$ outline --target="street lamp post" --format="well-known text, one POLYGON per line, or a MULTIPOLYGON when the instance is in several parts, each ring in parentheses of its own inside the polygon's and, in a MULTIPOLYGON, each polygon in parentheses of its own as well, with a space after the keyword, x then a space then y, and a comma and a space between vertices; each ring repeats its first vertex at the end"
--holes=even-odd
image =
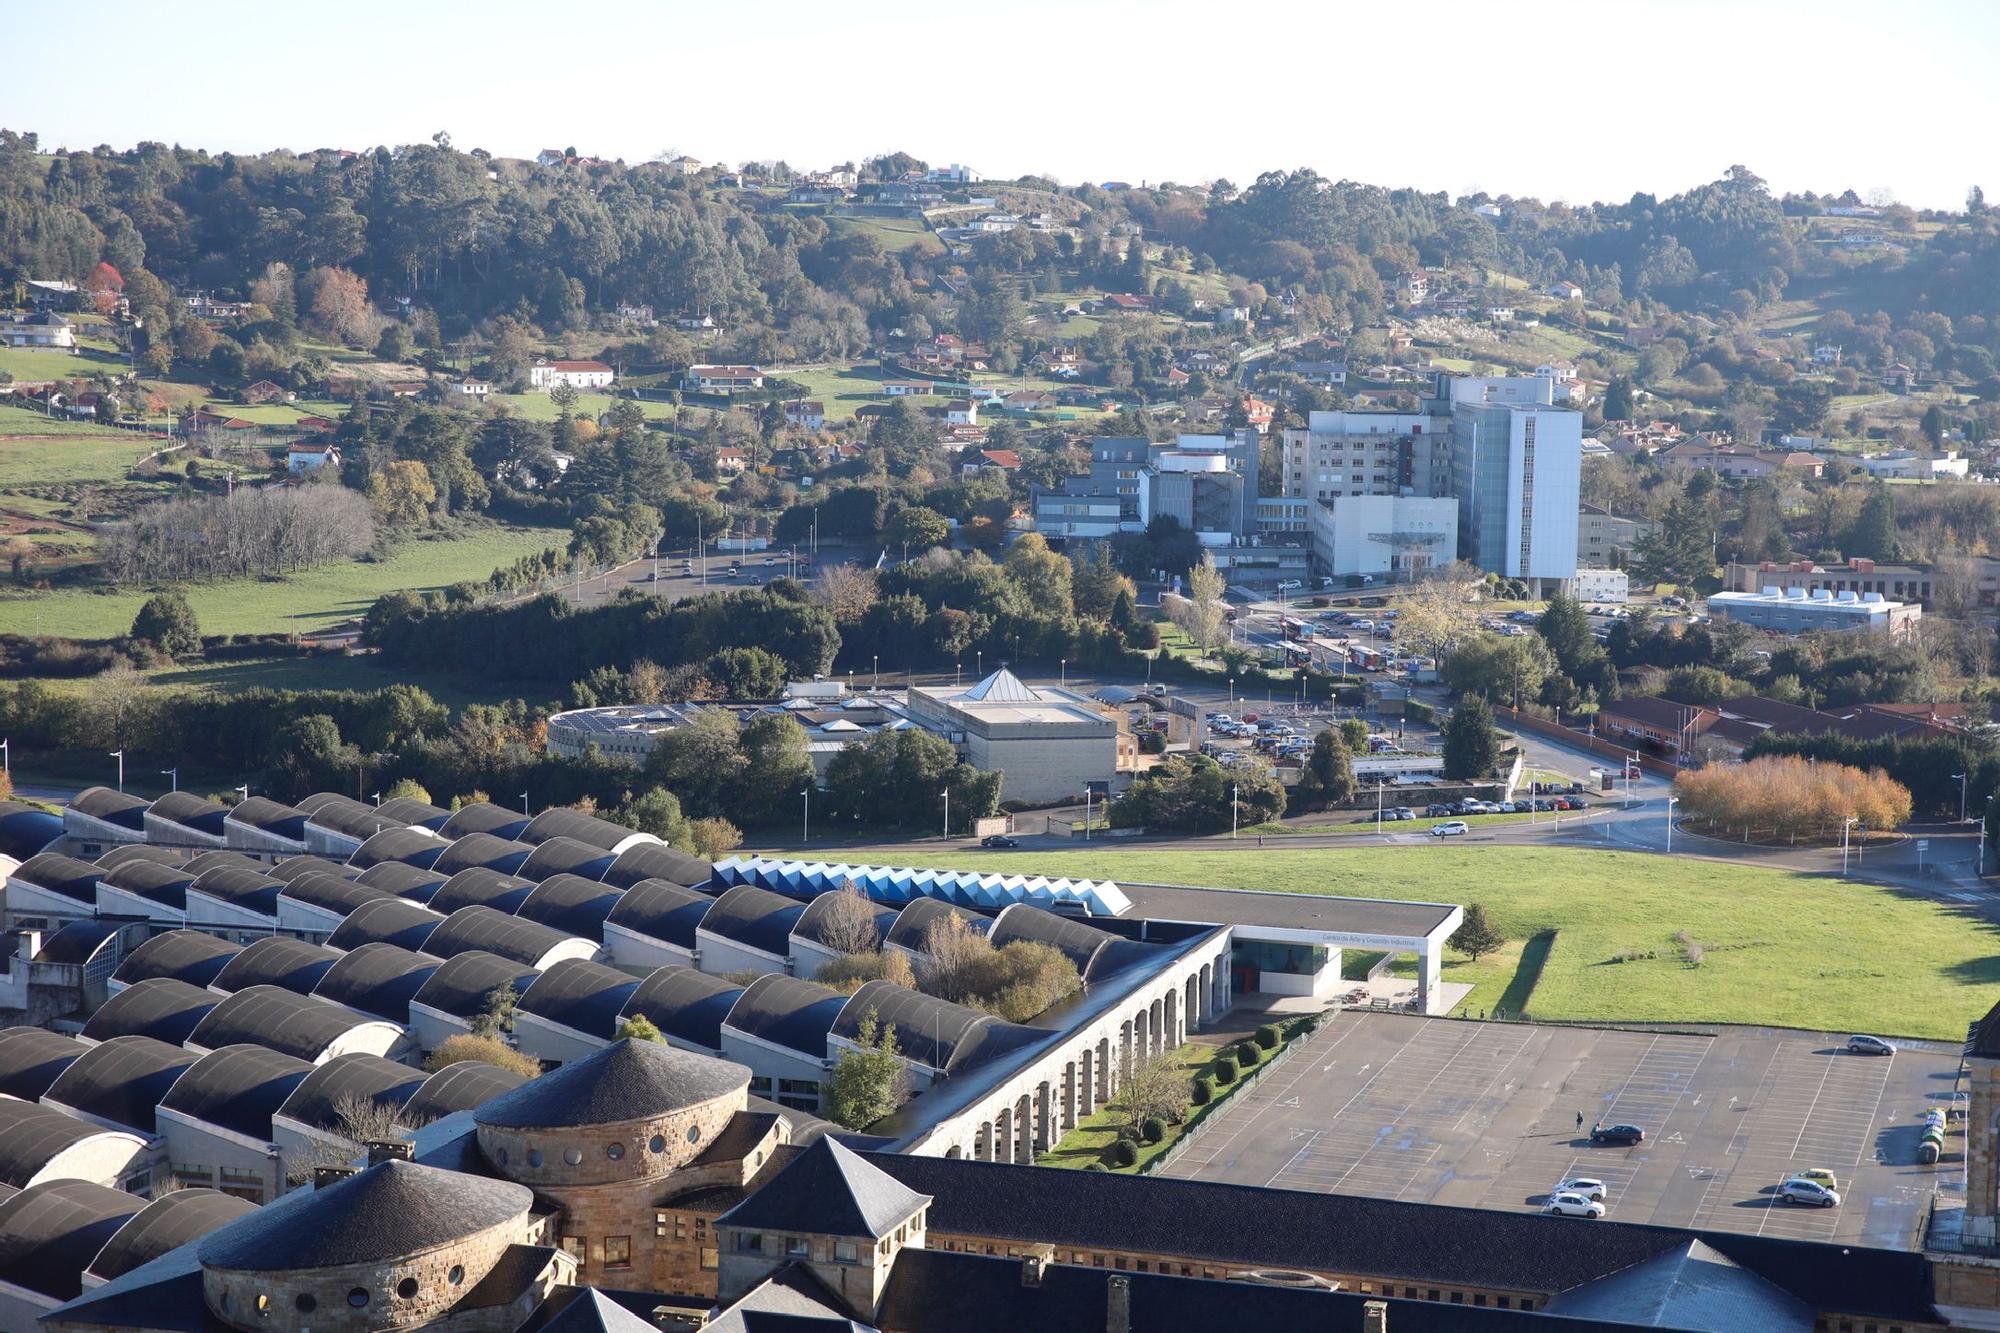
POLYGON ((178 766, 165 770, 160 770, 162 775, 166 775, 170 777, 170 791, 177 791, 178 766))
POLYGON ((810 786, 800 793, 803 801, 802 818, 802 833, 801 838, 802 844, 809 841, 810 786))
POLYGON ((1238 820, 1239 816, 1238 803, 1238 784, 1232 783, 1231 789, 1232 799, 1232 839, 1236 839, 1238 835, 1238 820))
POLYGON ((1963 772, 1951 775, 1961 783, 1961 805, 1960 824, 1967 822, 1967 785, 1969 773, 1963 772))
POLYGON ((1672 846, 1673 820, 1673 808, 1679 799, 1670 795, 1667 799, 1666 806, 1666 851, 1671 854, 1672 846))
POLYGON ((879 691, 879 654, 872 655, 872 671, 873 679, 872 690, 879 691))
POLYGON ((1859 821, 1854 817, 1847 817, 1843 819, 1842 832, 1842 873, 1845 877, 1848 873, 1849 828, 1859 821))
POLYGON ((10 738, 6 739, 0 739, 0 772, 11 773, 10 756, 10 738))
POLYGON ((122 792, 124 779, 124 762, 125 752, 121 749, 110 753, 110 757, 114 757, 118 762, 117 790, 122 792))
POLYGON ((944 840, 949 840, 949 811, 950 793, 948 788, 942 792, 943 802, 943 835, 944 840))
POLYGON ((529 792, 525 790, 521 793, 523 801, 523 808, 524 816, 530 816, 532 814, 529 803, 529 792))
POLYGON ((1377 808, 1376 831, 1378 835, 1382 834, 1384 786, 1378 779, 1377 788, 1377 808))
POLYGON ((1059 658, 1059 688, 1066 688, 1066 658, 1059 658))
POLYGON ((1234 681, 1233 676, 1228 679, 1229 695, 1229 703, 1233 708, 1234 700, 1234 681))

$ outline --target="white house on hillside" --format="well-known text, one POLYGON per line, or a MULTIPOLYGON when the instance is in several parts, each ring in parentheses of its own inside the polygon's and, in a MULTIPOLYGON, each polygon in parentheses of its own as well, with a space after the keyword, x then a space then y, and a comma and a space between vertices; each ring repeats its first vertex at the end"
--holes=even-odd
POLYGON ((545 389, 563 385, 578 389, 610 387, 615 377, 613 369, 607 364, 595 361, 553 360, 538 360, 530 370, 529 377, 531 387, 545 389))

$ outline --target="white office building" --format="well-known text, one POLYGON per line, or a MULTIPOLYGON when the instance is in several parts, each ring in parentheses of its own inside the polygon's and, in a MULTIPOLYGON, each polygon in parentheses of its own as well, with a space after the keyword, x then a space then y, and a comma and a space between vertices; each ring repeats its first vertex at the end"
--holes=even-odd
POLYGON ((1457 499, 1387 495, 1360 495, 1319 499, 1313 513, 1313 553, 1320 572, 1328 576, 1372 575, 1405 582, 1449 565, 1457 558, 1458 504, 1457 499))
POLYGON ((1452 492, 1459 500, 1459 554, 1485 570, 1526 581, 1536 597, 1576 575, 1582 444, 1582 414, 1550 404, 1551 381, 1540 378, 1467 378, 1452 381, 1452 492))
POLYGON ((1579 601, 1591 605, 1623 605, 1629 601, 1629 577, 1626 571, 1601 568, 1578 568, 1570 588, 1571 595, 1579 601))
POLYGON ((1321 500, 1339 496, 1398 495, 1438 496, 1448 493, 1448 421, 1425 413, 1341 410, 1310 412, 1307 429, 1287 428, 1283 433, 1283 479, 1285 496, 1321 500))

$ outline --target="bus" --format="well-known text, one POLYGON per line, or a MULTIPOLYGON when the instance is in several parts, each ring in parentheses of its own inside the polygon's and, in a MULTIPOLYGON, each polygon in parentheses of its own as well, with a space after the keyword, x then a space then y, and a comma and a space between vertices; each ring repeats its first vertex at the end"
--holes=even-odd
POLYGON ((1317 629, 1310 623, 1297 617, 1285 616, 1281 618, 1281 630, 1286 640, 1295 642, 1312 638, 1317 629))

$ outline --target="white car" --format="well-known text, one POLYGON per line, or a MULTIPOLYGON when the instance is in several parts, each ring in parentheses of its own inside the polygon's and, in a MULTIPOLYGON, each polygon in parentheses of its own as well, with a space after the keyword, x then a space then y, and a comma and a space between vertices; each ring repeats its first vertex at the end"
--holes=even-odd
POLYGON ((1276 589, 1282 592, 1296 590, 1302 587, 1301 581, 1297 579, 1288 579, 1279 581, 1276 585, 1276 589))
POLYGON ((1605 1214, 1604 1203, 1575 1192, 1562 1191, 1552 1194, 1543 1211, 1550 1214, 1600 1220, 1605 1214))
POLYGON ((1603 1181, 1594 1178, 1578 1177, 1563 1181, 1551 1191, 1551 1195, 1570 1193, 1579 1194, 1590 1200, 1602 1200, 1606 1195, 1606 1187, 1603 1181))
POLYGON ((1435 825, 1428 831, 1432 837, 1442 837, 1464 835, 1469 832, 1469 826, 1464 820, 1450 820, 1435 825))

